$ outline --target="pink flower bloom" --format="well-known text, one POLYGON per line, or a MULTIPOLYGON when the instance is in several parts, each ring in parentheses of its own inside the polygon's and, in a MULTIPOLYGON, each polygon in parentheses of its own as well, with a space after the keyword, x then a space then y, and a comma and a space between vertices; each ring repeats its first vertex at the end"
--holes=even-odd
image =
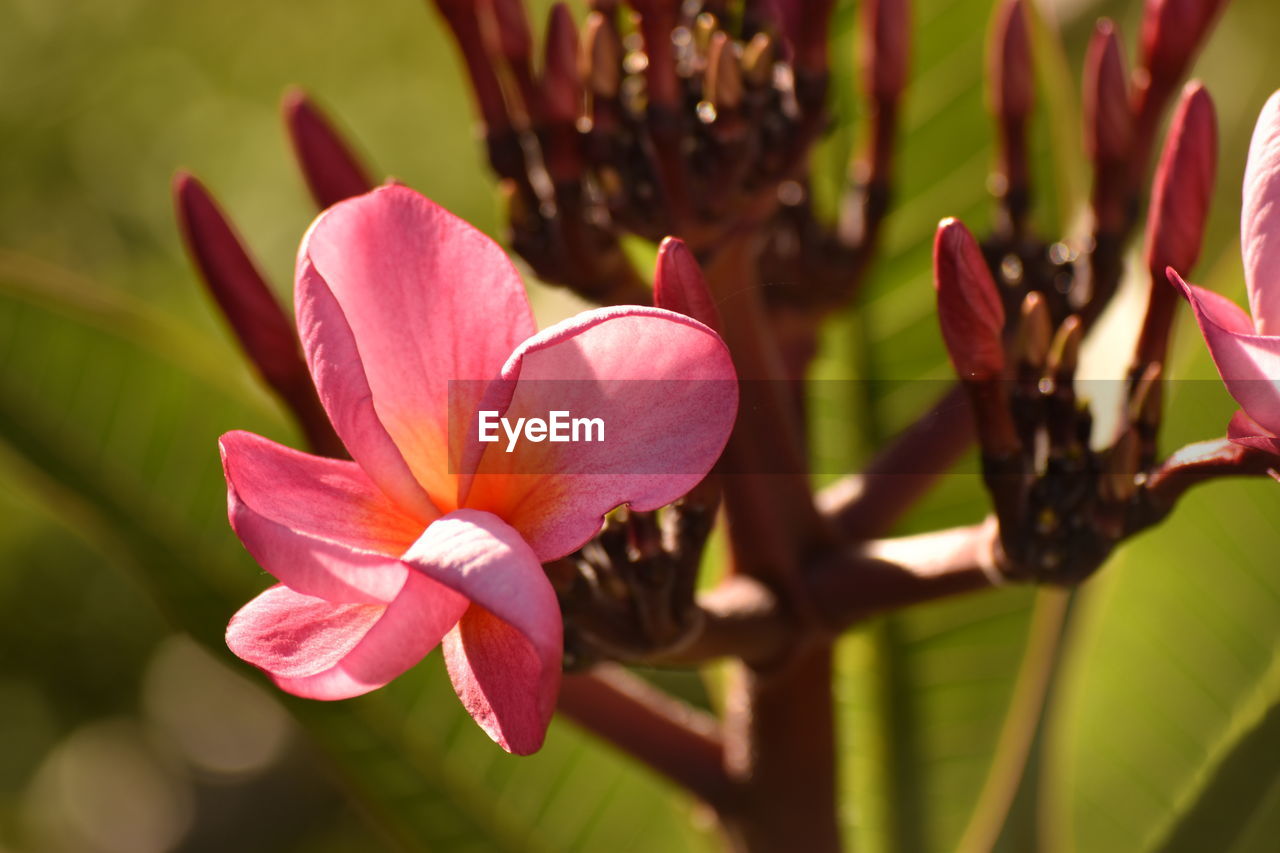
POLYGON ((228 625, 227 643, 238 656, 260 667, 288 692, 316 699, 350 698, 387 684, 441 643, 451 681, 469 713, 502 748, 524 755, 540 748, 554 705, 561 669, 562 623, 556 596, 540 564, 573 552, 599 530, 603 513, 623 503, 647 511, 677 500, 705 475, 724 446, 736 415, 737 391, 730 355, 716 333, 689 317, 650 307, 625 307, 587 312, 536 334, 522 282, 508 259, 487 237, 410 189, 391 185, 340 203, 317 218, 299 249, 295 298, 300 338, 319 397, 354 462, 314 457, 242 431, 221 438, 231 525, 255 559, 280 581, 241 609, 228 625), (573 408, 562 393, 583 395, 602 384, 626 392, 591 396, 593 411, 612 431, 606 444, 519 442, 509 454, 504 443, 481 444, 470 431, 450 449, 450 430, 464 430, 480 406, 510 414, 573 408))
POLYGON ((1280 454, 1280 91, 1271 96, 1260 114, 1251 143, 1243 187, 1241 237, 1246 283, 1251 315, 1223 296, 1185 282, 1172 268, 1168 278, 1186 294, 1222 379, 1242 410, 1233 417, 1227 435, 1238 444, 1280 454))

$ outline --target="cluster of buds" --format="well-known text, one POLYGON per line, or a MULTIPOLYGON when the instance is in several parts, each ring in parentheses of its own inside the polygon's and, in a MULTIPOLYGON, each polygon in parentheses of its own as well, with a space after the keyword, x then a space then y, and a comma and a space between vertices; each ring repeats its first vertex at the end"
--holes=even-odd
POLYGON ((644 302, 644 291, 621 250, 620 238, 627 233, 654 240, 678 234, 700 255, 737 230, 747 229, 768 234, 760 264, 772 298, 826 309, 848 299, 886 208, 894 126, 907 74, 907 3, 887 0, 865 3, 867 87, 873 125, 868 157, 857 162, 840 224, 818 224, 809 203, 808 154, 827 126, 828 29, 833 3, 754 2, 637 0, 624 10, 616 0, 597 0, 579 29, 563 2, 551 8, 541 70, 533 70, 530 26, 519 0, 434 0, 462 51, 479 109, 490 162, 502 183, 510 214, 510 243, 545 281, 560 283, 594 302, 644 302))
POLYGON ((1021 0, 1009 0, 999 13, 992 57, 993 106, 1001 140, 997 189, 1002 212, 995 232, 980 249, 960 222, 943 221, 935 242, 935 277, 943 335, 972 405, 988 488, 1000 523, 1004 571, 1009 577, 1075 584, 1098 568, 1119 541, 1160 520, 1170 509, 1168 472, 1157 467, 1157 435, 1161 420, 1162 378, 1177 297, 1164 270, 1193 268, 1200 251, 1218 154, 1214 109, 1206 89, 1194 81, 1184 86, 1156 171, 1148 209, 1145 258, 1150 281, 1146 313, 1130 367, 1121 422, 1103 450, 1096 449, 1090 404, 1076 398, 1075 375, 1082 339, 1115 292, 1122 274, 1121 252, 1135 225, 1155 128, 1221 3, 1148 2, 1141 65, 1129 75, 1114 24, 1100 20, 1089 48, 1085 72, 1086 144, 1095 170, 1092 236, 1078 244, 1037 240, 1028 224, 1027 120, 1032 108, 1030 40, 1021 0), (1184 27, 1186 14, 1195 19, 1195 27, 1184 27))
POLYGON ((575 554, 547 567, 557 593, 566 625, 564 666, 568 670, 586 669, 602 660, 638 660, 682 648, 702 627, 703 614, 695 602, 698 571, 705 543, 714 523, 714 511, 686 500, 663 511, 644 513, 621 509, 608 518, 600 534, 575 554))

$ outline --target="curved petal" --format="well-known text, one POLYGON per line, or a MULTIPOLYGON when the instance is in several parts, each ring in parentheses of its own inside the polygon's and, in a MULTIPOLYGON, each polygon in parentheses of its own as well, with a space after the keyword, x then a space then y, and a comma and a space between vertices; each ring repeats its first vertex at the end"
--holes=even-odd
MULTIPOLYGON (((515 346, 533 332, 534 326, 523 284, 509 259, 488 237, 419 194, 403 186, 389 185, 333 206, 316 220, 304 240, 299 257, 299 288, 314 288, 313 278, 324 283, 349 329, 351 349, 362 369, 332 370, 323 385, 343 387, 329 392, 342 403, 341 418, 354 417, 345 410, 359 409, 361 421, 380 424, 435 505, 445 511, 456 507, 457 489, 448 456, 450 381, 461 380, 464 394, 470 380, 489 380, 496 375, 515 346)), ((304 325, 301 301, 298 320, 304 339, 315 334, 304 325)), ((460 410, 471 411, 469 401, 462 400, 460 410)))
POLYGON ((388 500, 355 463, 312 456, 280 445, 251 433, 236 431, 223 436, 219 443, 228 490, 228 514, 232 527, 250 553, 271 574, 297 592, 338 602, 389 603, 401 589, 407 569, 399 562, 399 556, 418 536, 426 524, 410 517, 388 500))
MULTIPOLYGON (((488 392, 481 410, 501 412, 512 424, 520 417, 550 420, 553 412, 563 412, 561 423, 576 418, 599 419, 600 425, 583 424, 576 440, 478 443, 476 429, 467 430, 468 447, 463 470, 476 473, 460 490, 465 506, 494 513, 519 530, 542 562, 571 553, 599 530, 604 513, 625 502, 640 510, 652 510, 683 496, 706 475, 723 450, 735 420, 738 397, 736 376, 729 352, 717 334, 696 320, 661 309, 630 307, 590 311, 548 329, 520 345, 488 392)), ((571 427, 564 427, 562 437, 574 438, 571 427)))
POLYGON ((1170 273, 1171 280, 1182 288, 1187 297, 1219 373, 1229 392, 1251 418, 1271 433, 1280 433, 1280 337, 1262 336, 1241 332, 1243 311, 1213 292, 1186 283, 1175 273, 1170 273))
POLYGON ((1242 410, 1237 410, 1229 423, 1227 433, 1229 440, 1234 443, 1253 449, 1280 456, 1280 437, 1268 434, 1264 428, 1250 417, 1242 410))
POLYGON ((487 734, 506 750, 520 754, 532 753, 540 747, 554 708, 559 685, 563 644, 563 625, 556 596, 536 556, 519 534, 502 520, 487 513, 464 509, 450 514, 433 523, 405 556, 405 561, 438 582, 462 594, 472 602, 454 630, 444 638, 445 661, 456 691, 470 714, 487 734))
POLYGON ((1211 323, 1234 334, 1251 335, 1255 334, 1253 321, 1248 314, 1234 302, 1213 291, 1187 283, 1176 271, 1171 268, 1166 271, 1170 283, 1181 290, 1187 298, 1199 318, 1201 311, 1211 323))
POLYGON ((1241 223, 1241 242, 1250 306, 1259 334, 1280 334, 1280 91, 1270 97, 1260 114, 1252 138, 1244 178, 1241 223))
POLYGON ((333 700, 360 695, 387 684, 421 660, 455 624, 467 606, 464 598, 417 573, 407 572, 402 589, 389 605, 333 603, 296 592, 282 585, 272 587, 248 603, 231 619, 225 638, 234 654, 266 671, 283 691, 307 698, 333 700))
POLYGON ((336 432, 351 455, 383 492, 410 511, 429 518, 441 514, 414 475, 372 406, 372 395, 353 334, 342 311, 327 284, 307 261, 300 260, 295 287, 295 307, 300 338, 309 369, 320 399, 336 432))

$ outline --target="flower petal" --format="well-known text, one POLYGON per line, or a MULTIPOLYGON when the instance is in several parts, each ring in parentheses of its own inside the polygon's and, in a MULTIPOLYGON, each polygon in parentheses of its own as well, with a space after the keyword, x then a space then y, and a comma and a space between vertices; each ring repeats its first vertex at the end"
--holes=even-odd
POLYGON ((1229 392, 1251 418, 1271 433, 1280 433, 1280 337, 1256 335, 1243 330, 1247 321, 1243 311, 1229 301, 1208 290, 1187 283, 1175 272, 1170 271, 1170 280, 1186 294, 1219 373, 1229 392))
POLYGON ((629 307, 589 311, 538 334, 517 348, 483 402, 482 409, 502 412, 506 418, 535 417, 546 419, 555 411, 603 421, 603 429, 591 433, 593 439, 562 442, 519 440, 508 453, 506 443, 479 444, 475 429, 467 430, 463 471, 477 472, 461 491, 465 506, 492 512, 519 530, 542 562, 571 553, 599 530, 604 513, 625 502, 640 510, 656 509, 684 495, 706 475, 724 448, 735 419, 739 391, 731 358, 720 336, 696 320, 657 308, 629 307))
POLYGON ((308 261, 300 261, 295 286, 295 306, 300 338, 308 365, 320 399, 336 432, 351 455, 383 492, 400 505, 419 515, 433 517, 441 513, 416 478, 378 416, 356 342, 347 321, 327 284, 308 261))
POLYGON ((1237 410, 1229 423, 1227 433, 1229 440, 1236 444, 1280 456, 1280 437, 1268 434, 1264 428, 1250 417, 1242 410, 1237 410))
MULTIPOLYGON (((316 220, 304 240, 299 259, 300 289, 310 268, 329 290, 349 329, 351 349, 362 368, 363 382, 350 370, 330 378, 351 387, 340 395, 340 416, 352 418, 344 409, 363 408, 362 421, 377 420, 437 507, 447 511, 457 505, 456 477, 450 473, 448 438, 449 387, 451 380, 487 380, 495 377, 513 348, 535 328, 522 283, 510 260, 488 237, 409 188, 390 184, 334 206, 316 220)), ((300 309, 300 330, 308 337, 300 309)))
POLYGON ((355 463, 312 456, 280 445, 251 433, 237 431, 224 435, 219 443, 228 489, 228 513, 231 525, 250 553, 268 571, 297 592, 339 602, 389 603, 403 585, 406 570, 397 558, 419 536, 427 522, 409 516, 385 497, 355 463))
POLYGON ((1241 239, 1246 281, 1252 313, 1258 334, 1280 334, 1280 91, 1270 97, 1260 114, 1252 138, 1244 177, 1241 225, 1241 239))
POLYGON ((450 514, 433 523, 405 556, 405 561, 433 579, 467 597, 472 603, 453 631, 446 636, 444 646, 446 664, 457 693, 470 714, 487 734, 506 750, 520 754, 532 753, 540 747, 554 707, 559 685, 563 644, 563 624, 555 594, 536 556, 519 534, 502 520, 487 513, 464 509, 450 514))
POLYGON ((236 655, 266 671, 283 691, 308 698, 332 700, 361 695, 386 684, 420 661, 456 623, 467 606, 464 598, 418 573, 407 572, 402 589, 389 605, 334 603, 298 593, 282 585, 273 586, 244 606, 232 619, 227 630, 226 643, 236 655))
POLYGON ((1254 324, 1249 315, 1235 303, 1216 292, 1187 283, 1174 269, 1168 269, 1167 273, 1170 283, 1184 293, 1199 318, 1200 312, 1204 313, 1207 319, 1215 325, 1235 334, 1254 335, 1254 324))

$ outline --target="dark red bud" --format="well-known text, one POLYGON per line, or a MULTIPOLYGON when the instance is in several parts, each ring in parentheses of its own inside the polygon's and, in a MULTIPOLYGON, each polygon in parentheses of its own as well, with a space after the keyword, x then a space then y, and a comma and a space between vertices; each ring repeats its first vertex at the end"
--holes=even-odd
POLYGON ((462 54, 482 118, 490 132, 501 132, 510 129, 511 122, 502 93, 502 88, 487 51, 478 16, 477 4, 472 0, 432 0, 451 30, 462 54))
POLYGON ((1217 138, 1215 110, 1211 99, 1203 85, 1194 81, 1187 84, 1174 117, 1155 176, 1147 232, 1147 264, 1155 280, 1163 282, 1165 267, 1171 267, 1186 275, 1198 260, 1210 205, 1217 160, 1217 138))
POLYGON ((300 372, 304 377, 307 373, 292 327, 280 305, 217 204, 198 180, 186 173, 178 173, 173 180, 176 213, 184 241, 210 292, 226 317, 247 354, 270 384, 293 380, 300 372))
POLYGON ((345 199, 370 191, 373 186, 366 171, 338 134, 331 122, 320 112, 301 90, 294 89, 287 92, 283 101, 283 110, 287 131, 296 157, 309 189, 317 205, 323 209, 345 199))
POLYGON ((588 84, 593 95, 608 98, 617 97, 621 83, 623 47, 614 24, 601 13, 592 11, 587 17, 583 32, 580 75, 588 84))
POLYGON ((227 320, 246 355, 268 385, 284 400, 303 428, 314 451, 338 458, 346 455, 319 402, 292 325, 216 202, 196 178, 181 172, 174 177, 173 190, 178 222, 183 240, 206 285, 227 320))
POLYGON ((573 123, 581 114, 583 107, 583 89, 578 67, 579 61, 579 43, 577 29, 571 13, 565 3, 559 2, 551 8, 545 45, 544 77, 542 83, 542 94, 545 116, 549 121, 573 123))
POLYGON ((1111 21, 1102 18, 1097 24, 1087 52, 1083 93, 1086 131, 1086 145, 1090 156, 1095 162, 1114 163, 1126 161, 1130 155, 1134 136, 1134 120, 1128 88, 1128 75, 1122 46, 1111 21))
POLYGON ((666 0, 633 0, 632 5, 640 17, 639 27, 648 61, 645 68, 648 102, 652 106, 664 109, 674 109, 678 107, 681 97, 681 86, 676 70, 672 33, 679 21, 679 3, 666 0))
POLYGON ((1005 317, 1001 299, 978 244, 965 226, 959 220, 948 218, 939 223, 934 242, 934 283, 937 294, 939 320, 944 340, 957 374, 966 380, 985 380, 999 378, 1004 371, 1004 354, 1002 338, 1005 317))
POLYGON ((1147 0, 1144 11, 1141 36, 1143 64, 1153 79, 1164 81, 1166 85, 1172 85, 1185 71, 1218 12, 1225 4, 1226 0, 1147 0))
POLYGON ((742 60, 743 77, 746 83, 753 88, 760 89, 767 87, 773 79, 774 64, 777 57, 777 41, 767 33, 761 32, 755 34, 744 49, 742 60))
POLYGON ((744 88, 741 65, 733 43, 726 34, 720 31, 713 36, 710 47, 704 97, 720 111, 736 110, 741 104, 744 94, 744 88))
POLYGON ((512 64, 527 65, 532 55, 532 35, 523 0, 488 0, 492 7, 494 18, 496 22, 499 47, 503 56, 512 64))
POLYGON ((828 47, 830 22, 835 4, 834 0, 808 0, 802 3, 795 0, 780 0, 780 5, 789 5, 793 7, 788 13, 794 22, 795 67, 799 73, 815 76, 826 74, 828 66, 828 47))
POLYGON ((1031 112, 1034 105, 1035 81, 1028 24, 1022 0, 1005 0, 998 9, 989 54, 989 73, 991 84, 992 107, 996 116, 1002 119, 1025 119, 1031 112))
POLYGON ((698 263, 683 241, 673 237, 666 237, 659 247, 654 284, 654 303, 657 307, 683 314, 699 321, 713 329, 719 330, 719 313, 698 263))
POLYGON ((864 15, 863 30, 866 41, 864 69, 873 97, 880 100, 896 101, 904 90, 909 74, 910 46, 910 8, 908 0, 869 0, 863 5, 864 15))

